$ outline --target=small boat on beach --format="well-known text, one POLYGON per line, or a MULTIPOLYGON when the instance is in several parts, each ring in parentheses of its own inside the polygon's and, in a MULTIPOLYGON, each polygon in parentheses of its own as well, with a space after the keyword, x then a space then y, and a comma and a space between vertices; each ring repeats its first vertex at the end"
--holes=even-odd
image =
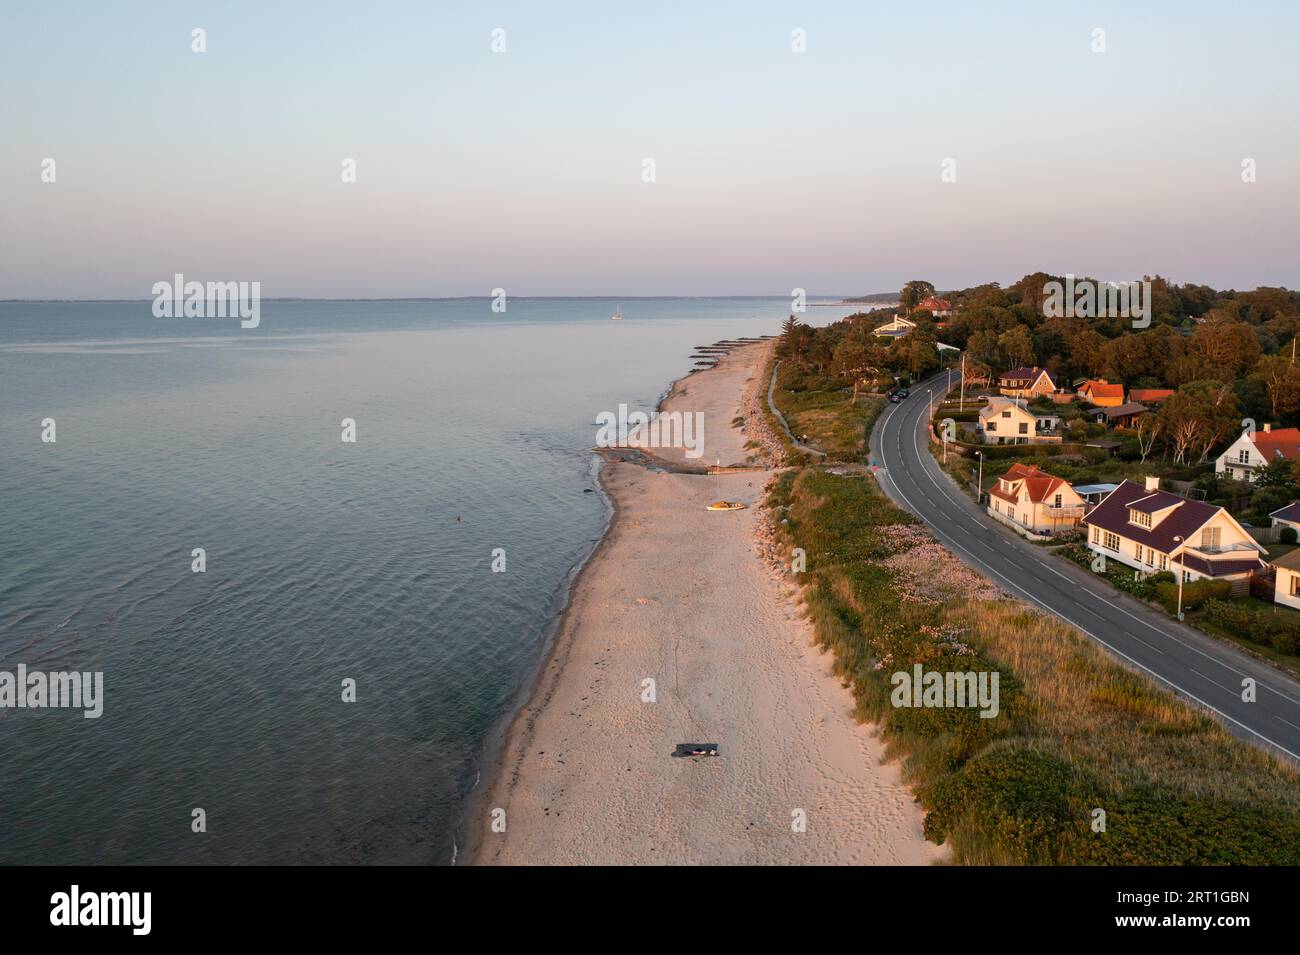
POLYGON ((742 502, 721 500, 706 505, 706 509, 716 511, 729 511, 745 509, 746 505, 742 502))

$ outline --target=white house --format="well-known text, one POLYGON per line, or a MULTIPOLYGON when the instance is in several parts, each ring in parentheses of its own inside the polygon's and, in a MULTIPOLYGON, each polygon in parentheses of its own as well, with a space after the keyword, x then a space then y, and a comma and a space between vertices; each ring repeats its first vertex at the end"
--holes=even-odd
POLYGON ((877 327, 873 332, 877 337, 903 337, 916 327, 916 323, 900 315, 896 315, 893 320, 877 327))
POLYGON ((991 444, 1013 444, 1046 443, 1059 437, 1053 433, 1060 420, 1059 415, 1036 415, 1027 410, 1022 399, 1014 399, 997 396, 991 396, 979 412, 977 428, 983 434, 985 442, 991 444))
POLYGON ((1201 579, 1244 579, 1264 566, 1259 555, 1265 551, 1225 509, 1204 502, 1189 500, 1159 489, 1159 478, 1147 477, 1145 486, 1126 480, 1094 507, 1082 522, 1088 530, 1088 547, 1092 552, 1147 573, 1183 571, 1185 581, 1201 579))
POLYGON ((1300 429, 1292 428, 1273 430, 1269 424, 1265 424, 1262 430, 1243 433, 1216 460, 1216 473, 1235 480, 1254 481, 1257 470, 1270 462, 1282 459, 1300 462, 1300 429))
POLYGON ((1272 527, 1290 527, 1300 532, 1300 502, 1293 502, 1269 514, 1272 527))
POLYGON ((1272 562, 1276 570, 1274 590, 1274 602, 1300 610, 1300 550, 1292 550, 1272 562))

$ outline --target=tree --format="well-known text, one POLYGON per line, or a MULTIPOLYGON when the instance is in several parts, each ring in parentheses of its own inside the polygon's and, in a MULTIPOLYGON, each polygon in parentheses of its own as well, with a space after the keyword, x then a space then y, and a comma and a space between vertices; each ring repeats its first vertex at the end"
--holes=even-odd
POLYGON ((1163 429, 1164 423, 1158 415, 1144 414, 1136 418, 1133 426, 1137 436, 1140 461, 1144 463, 1151 451, 1157 438, 1163 429))
POLYGON ((1175 463, 1186 463, 1203 460, 1210 450, 1240 427, 1240 409, 1235 395, 1230 388, 1218 381, 1199 381, 1184 386, 1167 399, 1158 414, 1161 426, 1167 435, 1173 450, 1175 463))
POLYGON ((935 294, 935 289, 932 283, 921 280, 911 280, 903 287, 900 293, 900 303, 907 314, 921 301, 935 294))
POLYGON ((1003 364, 1007 368, 1033 366, 1035 359, 1032 342, 1029 332, 1024 326, 1018 325, 1014 328, 1005 332, 998 337, 998 347, 1003 364))
POLYGON ((1292 364, 1288 357, 1277 355, 1271 355, 1261 358, 1255 372, 1266 386, 1271 409, 1272 420, 1277 421, 1294 416, 1300 409, 1300 366, 1292 364))

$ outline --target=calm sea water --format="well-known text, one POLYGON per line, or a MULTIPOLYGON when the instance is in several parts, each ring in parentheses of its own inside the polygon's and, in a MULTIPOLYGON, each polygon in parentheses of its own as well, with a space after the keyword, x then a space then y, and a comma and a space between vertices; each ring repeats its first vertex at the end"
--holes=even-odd
MULTIPOLYGON (((0 304, 0 669, 104 671, 104 714, 90 721, 78 711, 0 709, 0 863, 444 863, 450 861, 486 745, 540 662, 547 626, 562 602, 564 582, 602 532, 608 507, 595 488, 594 417, 620 403, 651 409, 670 380, 689 370, 692 346, 723 338, 777 333, 788 299, 742 299, 512 300, 505 315, 491 313, 488 301, 263 302, 261 327, 243 331, 235 320, 154 319, 148 303, 0 304), (344 416, 357 420, 356 444, 339 440, 344 416), (191 550, 206 549, 207 573, 191 573, 191 550), (40 421, 56 420, 57 443, 41 443, 40 421), (506 550, 506 573, 491 572, 493 548, 506 550), (342 680, 356 680, 357 702, 342 703, 342 680), (207 833, 191 832, 193 809, 206 812, 207 833), (618 303, 626 320, 608 321, 618 303)), ((813 308, 811 322, 832 321, 852 309, 813 308)))

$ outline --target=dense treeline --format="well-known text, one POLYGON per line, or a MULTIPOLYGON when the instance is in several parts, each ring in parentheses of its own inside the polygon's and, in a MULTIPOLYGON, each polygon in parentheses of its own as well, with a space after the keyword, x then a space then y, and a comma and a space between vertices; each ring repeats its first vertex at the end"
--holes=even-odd
POLYGON ((1300 293, 1281 288, 1259 288, 1249 292, 1219 291, 1200 285, 1173 285, 1160 276, 1146 278, 1151 284, 1151 320, 1148 328, 1134 328, 1131 319, 1115 317, 1091 318, 1046 317, 1043 308, 1048 282, 1064 282, 1064 277, 1035 272, 1004 290, 995 283, 945 294, 957 310, 943 331, 943 341, 966 350, 970 361, 994 374, 1013 367, 1038 365, 1047 368, 1062 388, 1080 378, 1102 378, 1134 388, 1183 388, 1192 386, 1237 429, 1243 416, 1287 426, 1300 421, 1300 364, 1292 364, 1292 342, 1300 331, 1300 293))

